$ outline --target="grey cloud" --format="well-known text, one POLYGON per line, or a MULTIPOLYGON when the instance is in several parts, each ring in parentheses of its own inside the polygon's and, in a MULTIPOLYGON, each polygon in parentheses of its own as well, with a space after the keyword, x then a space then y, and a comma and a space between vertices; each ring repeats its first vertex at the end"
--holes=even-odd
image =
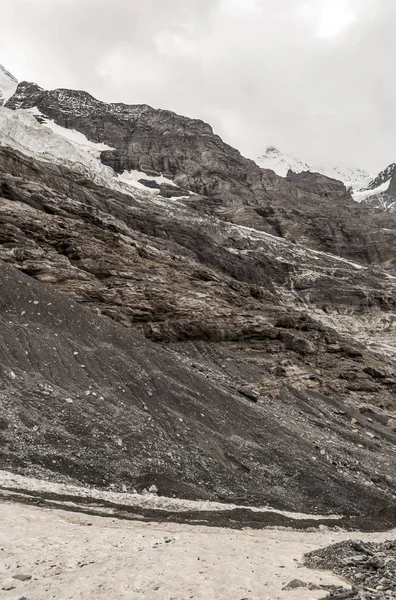
POLYGON ((104 100, 151 104, 209 121, 221 136, 250 156, 259 155, 269 143, 316 163, 343 163, 377 169, 396 159, 396 119, 395 115, 396 81, 393 76, 393 62, 396 50, 396 3, 392 0, 345 0, 344 4, 354 15, 354 21, 333 37, 320 37, 320 11, 331 13, 341 0, 194 0, 12 0, 5 0, 0 31, 0 60, 20 78, 33 79, 45 87, 71 86, 86 89, 104 100))

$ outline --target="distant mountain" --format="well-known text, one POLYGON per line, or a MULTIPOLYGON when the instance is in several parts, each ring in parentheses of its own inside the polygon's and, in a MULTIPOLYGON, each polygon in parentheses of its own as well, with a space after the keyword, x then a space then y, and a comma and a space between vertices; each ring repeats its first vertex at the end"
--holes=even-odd
POLYGON ((362 203, 389 212, 396 212, 396 163, 391 164, 377 175, 371 175, 366 171, 361 169, 338 166, 327 168, 309 164, 291 155, 283 153, 271 145, 255 162, 262 168, 272 170, 279 175, 286 178, 288 172, 299 173, 305 172, 318 173, 343 182, 356 202, 362 203))
POLYGON ((299 173, 307 171, 314 173, 319 173, 328 177, 341 181, 347 185, 353 182, 362 181, 370 176, 366 171, 360 169, 336 166, 334 167, 326 168, 315 165, 311 165, 289 154, 283 153, 273 146, 267 148, 265 153, 255 161, 261 168, 270 169, 279 175, 285 177, 290 169, 295 173, 299 173))
POLYGON ((287 173, 290 171, 297 173, 308 171, 313 172, 312 167, 306 163, 298 159, 291 155, 280 152, 277 148, 271 146, 267 148, 265 153, 256 160, 256 162, 261 168, 270 169, 282 177, 286 177, 287 173))
POLYGON ((355 184, 355 188, 352 192, 354 199, 359 202, 362 202, 372 207, 391 212, 396 212, 396 163, 392 163, 385 169, 376 176, 372 178, 364 185, 355 184))
POLYGON ((0 64, 0 106, 2 106, 15 92, 18 85, 18 82, 16 78, 0 64))

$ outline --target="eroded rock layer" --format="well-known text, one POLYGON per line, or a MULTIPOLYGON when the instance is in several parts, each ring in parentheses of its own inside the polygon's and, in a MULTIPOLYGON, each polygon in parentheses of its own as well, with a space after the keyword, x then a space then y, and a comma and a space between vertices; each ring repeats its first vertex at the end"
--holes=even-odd
POLYGON ((152 178, 165 175, 191 196, 178 198, 167 182, 156 196, 151 189, 157 181, 125 193, 60 160, 55 163, 4 146, 0 148, 1 383, 0 467, 22 473, 128 489, 155 485, 161 494, 266 505, 292 510, 365 515, 380 511, 394 515, 396 477, 396 280, 394 276, 396 223, 390 215, 382 215, 355 204, 342 184, 318 174, 289 174, 286 179, 260 168, 223 143, 206 124, 142 106, 104 105, 85 93, 62 90, 47 93, 32 84, 21 84, 8 104, 10 108, 32 108, 66 128, 83 132, 90 140, 115 149, 102 151, 102 161, 118 172, 135 169, 152 178))
POLYGON ((105 104, 84 92, 63 89, 46 91, 34 84, 22 82, 6 106, 13 109, 26 109, 37 108, 41 114, 54 120, 58 125, 81 132, 94 142, 103 143, 114 149, 102 151, 102 161, 119 173, 133 169, 138 169, 150 175, 162 174, 172 179, 182 190, 190 190, 197 195, 188 202, 199 212, 215 215, 225 220, 262 230, 306 246, 340 255, 367 264, 381 264, 394 269, 396 262, 396 216, 383 214, 356 204, 342 183, 321 175, 310 173, 290 174, 286 179, 269 170, 261 169, 252 161, 244 158, 238 151, 224 143, 208 124, 167 111, 154 109, 146 105, 105 104))

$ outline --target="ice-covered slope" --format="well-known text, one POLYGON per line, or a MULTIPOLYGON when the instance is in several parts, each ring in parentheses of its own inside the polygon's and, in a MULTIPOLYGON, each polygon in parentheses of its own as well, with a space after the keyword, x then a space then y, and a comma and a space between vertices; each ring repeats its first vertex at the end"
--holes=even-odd
POLYGON ((353 194, 355 200, 361 202, 388 212, 396 212, 396 163, 392 163, 375 177, 370 178, 364 182, 359 182, 364 185, 355 184, 353 194))
POLYGON ((104 165, 100 159, 101 152, 105 150, 112 150, 108 145, 90 142, 82 133, 61 127, 51 120, 41 115, 39 109, 20 110, 14 111, 0 106, 0 146, 7 146, 17 150, 24 154, 50 163, 61 164, 101 185, 121 191, 153 196, 158 195, 159 189, 152 189, 139 182, 149 179, 160 183, 167 182, 172 185, 171 181, 163 177, 149 178, 143 172, 135 171, 126 172, 121 175, 117 175, 112 168, 104 165))
POLYGON ((0 106, 4 104, 14 93, 17 87, 18 83, 17 79, 8 71, 0 64, 0 106))

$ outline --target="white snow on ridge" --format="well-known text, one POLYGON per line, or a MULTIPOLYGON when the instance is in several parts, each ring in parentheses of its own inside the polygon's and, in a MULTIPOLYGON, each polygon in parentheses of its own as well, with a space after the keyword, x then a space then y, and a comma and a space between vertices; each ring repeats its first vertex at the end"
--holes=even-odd
POLYGON ((81 147, 89 151, 89 149, 93 150, 95 155, 104 150, 113 150, 113 148, 105 144, 91 142, 85 135, 75 130, 67 129, 58 125, 52 120, 47 118, 36 108, 32 109, 29 109, 25 112, 28 112, 34 116, 41 116, 45 121, 45 126, 50 128, 54 133, 61 136, 73 144, 81 147))
POLYGON ((138 179, 154 180, 158 183, 166 183, 174 185, 172 181, 162 176, 158 177, 147 176, 144 172, 137 171, 125 172, 121 175, 116 174, 112 168, 103 164, 100 159, 100 155, 103 150, 114 149, 104 144, 91 142, 85 135, 77 131, 64 128, 42 115, 36 107, 26 110, 10 110, 4 107, 0 107, 0 146, 7 146, 15 149, 27 155, 46 162, 63 165, 85 176, 100 185, 126 193, 131 193, 153 198, 159 194, 159 190, 149 188, 139 182, 138 179), (44 122, 38 122, 37 117, 44 122))
POLYGON ((383 193, 387 191, 390 185, 390 179, 381 185, 376 188, 372 189, 367 189, 367 186, 362 187, 359 189, 353 189, 352 194, 355 201, 360 203, 379 194, 383 193))
POLYGON ((289 170, 295 173, 300 173, 306 171, 317 173, 342 181, 347 187, 356 182, 361 182, 367 178, 369 183, 372 179, 365 170, 337 166, 335 167, 324 168, 319 166, 310 165, 291 155, 282 153, 276 148, 271 146, 267 148, 265 154, 258 158, 256 162, 261 168, 270 169, 284 178, 289 170))
POLYGON ((274 172, 285 178, 289 170, 298 173, 305 171, 312 171, 312 169, 309 165, 290 155, 282 153, 274 147, 267 147, 265 154, 258 158, 256 162, 261 168, 273 170, 274 172))
POLYGON ((324 175, 328 176, 343 182, 347 187, 356 184, 356 182, 362 182, 366 180, 371 181, 372 177, 364 170, 356 168, 342 167, 330 167, 332 168, 315 167, 316 170, 324 175))
MULTIPOLYGON (((135 185, 147 191, 150 190, 146 186, 138 182, 141 179, 145 179, 150 181, 154 181, 159 184, 164 183, 177 187, 172 180, 167 178, 163 176, 154 176, 148 175, 143 172, 135 170, 126 171, 117 177, 118 181, 123 183, 135 185)), ((153 189, 152 191, 154 192, 157 190, 153 189)))
POLYGON ((4 104, 15 92, 18 85, 18 80, 1 65, 0 64, 0 105, 4 104))
POLYGON ((101 164, 99 160, 100 148, 95 149, 91 145, 89 153, 86 145, 83 146, 54 132, 48 127, 39 123, 30 111, 20 110, 15 111, 2 107, 0 111, 0 145, 11 147, 23 153, 47 162, 68 166, 78 172, 88 176, 98 183, 103 183, 112 177, 112 169, 101 164))
MULTIPOLYGON (((323 168, 314 165, 310 165, 290 155, 282 153, 274 147, 269 147, 264 155, 257 159, 257 163, 261 168, 270 169, 284 178, 289 170, 295 173, 300 173, 304 171, 308 171, 312 173, 318 173, 340 181, 350 190, 354 200, 359 203, 366 202, 371 198, 376 198, 381 201, 381 194, 383 194, 388 190, 390 183, 390 178, 384 183, 374 188, 369 188, 379 176, 369 175, 366 171, 359 169, 340 167, 323 168)), ((384 209, 390 209, 385 201, 383 201, 384 209)), ((387 170, 382 173, 385 175, 387 170)))
POLYGON ((258 513, 272 512, 297 520, 309 519, 314 521, 325 520, 342 519, 341 515, 334 514, 330 515, 307 514, 276 509, 269 506, 255 507, 248 507, 241 505, 223 503, 205 500, 189 500, 159 496, 155 493, 139 494, 135 492, 125 492, 103 491, 93 488, 84 487, 79 485, 53 482, 12 473, 7 471, 0 470, 0 489, 18 491, 24 494, 31 492, 52 493, 64 494, 74 497, 75 503, 86 498, 91 498, 96 500, 109 501, 121 505, 181 512, 192 510, 201 511, 226 511, 236 509, 246 509, 258 513))

